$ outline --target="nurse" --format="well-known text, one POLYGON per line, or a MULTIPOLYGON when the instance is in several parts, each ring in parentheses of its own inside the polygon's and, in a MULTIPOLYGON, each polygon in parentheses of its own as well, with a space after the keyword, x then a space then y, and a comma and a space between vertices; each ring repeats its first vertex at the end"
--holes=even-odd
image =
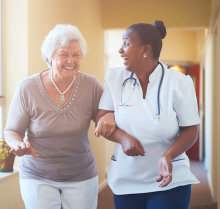
POLYGON ((189 160, 185 152, 188 149, 194 144, 197 139, 200 121, 198 111, 196 96, 192 80, 191 78, 163 64, 159 59, 162 46, 162 40, 166 35, 166 29, 162 21, 155 21, 154 25, 141 23, 132 25, 126 30, 123 36, 123 42, 119 52, 124 60, 124 67, 110 70, 105 77, 105 88, 99 104, 99 110, 97 120, 97 126, 95 134, 104 136, 110 140, 116 142, 115 147, 107 177, 108 183, 114 194, 115 208, 118 209, 187 209, 189 205, 191 193, 191 184, 195 184, 199 183, 190 170, 189 160), (107 136, 102 124, 111 123, 110 116, 110 112, 114 112, 117 127, 112 135, 107 136))

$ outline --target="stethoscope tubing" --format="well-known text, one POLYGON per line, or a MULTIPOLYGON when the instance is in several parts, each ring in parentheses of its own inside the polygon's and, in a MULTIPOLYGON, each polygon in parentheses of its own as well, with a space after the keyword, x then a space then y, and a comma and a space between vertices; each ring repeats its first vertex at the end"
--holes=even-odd
POLYGON ((162 73, 159 85, 158 89, 157 98, 158 113, 157 115, 159 118, 160 114, 160 91, 164 77, 164 69, 163 65, 159 62, 157 62, 161 65, 162 69, 162 73))
POLYGON ((135 81, 133 83, 133 86, 135 86, 137 82, 136 78, 133 77, 134 73, 135 72, 131 72, 131 76, 130 74, 129 78, 125 79, 122 85, 124 87, 127 81, 131 79, 131 80, 135 81))
MULTIPOLYGON (((157 95, 157 108, 158 110, 156 115, 159 119, 161 113, 160 108, 160 92, 162 84, 164 78, 164 74, 165 72, 164 67, 161 62, 158 61, 158 63, 162 68, 162 73, 160 81, 158 88, 157 95)), ((133 77, 134 73, 135 72, 131 72, 130 76, 126 79, 124 80, 122 84, 122 88, 124 88, 127 81, 129 80, 133 80, 133 88, 137 83, 137 82, 136 78, 133 77)), ((119 106, 125 106, 123 105, 128 106, 126 105, 122 102, 122 94, 121 97, 121 103, 123 103, 119 106)))

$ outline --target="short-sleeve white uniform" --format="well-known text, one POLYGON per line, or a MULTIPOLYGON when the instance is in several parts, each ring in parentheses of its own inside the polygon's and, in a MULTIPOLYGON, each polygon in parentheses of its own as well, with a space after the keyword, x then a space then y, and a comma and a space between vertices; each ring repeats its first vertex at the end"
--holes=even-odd
POLYGON ((159 176, 158 161, 161 156, 174 142, 177 137, 180 126, 192 126, 200 123, 198 111, 196 95, 191 77, 183 74, 163 64, 164 70, 164 77, 161 85, 160 94, 160 118, 157 117, 158 111, 158 104, 157 99, 158 93, 158 89, 162 74, 162 68, 159 64, 149 77, 149 82, 145 99, 143 97, 142 89, 138 79, 134 73, 137 83, 134 87, 134 79, 128 79, 123 87, 123 82, 130 77, 131 73, 123 68, 111 69, 107 74, 105 80, 105 88, 99 104, 99 109, 115 111, 115 119, 118 127, 138 139, 143 146, 146 152, 145 156, 137 156, 135 157, 129 156, 124 153, 120 144, 116 143, 115 147, 114 156, 107 174, 108 183, 114 194, 118 195, 123 194, 142 193, 166 190, 179 186, 190 184, 199 183, 190 170, 189 160, 185 152, 173 160, 173 180, 168 186, 161 188, 156 180, 159 176))

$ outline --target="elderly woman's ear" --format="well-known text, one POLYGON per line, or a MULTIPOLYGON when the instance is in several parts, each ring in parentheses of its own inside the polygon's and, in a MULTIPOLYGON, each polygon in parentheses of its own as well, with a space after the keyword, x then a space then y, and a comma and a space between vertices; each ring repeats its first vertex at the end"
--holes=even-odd
POLYGON ((50 60, 46 57, 44 58, 49 68, 51 68, 52 64, 52 60, 50 60))
POLYGON ((51 60, 48 62, 50 67, 52 68, 52 60, 51 60))

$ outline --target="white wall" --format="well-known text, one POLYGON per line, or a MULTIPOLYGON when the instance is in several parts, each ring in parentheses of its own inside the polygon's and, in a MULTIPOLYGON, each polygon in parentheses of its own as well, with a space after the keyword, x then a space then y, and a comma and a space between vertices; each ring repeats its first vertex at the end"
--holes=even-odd
MULTIPOLYGON (((212 19, 206 44, 205 63, 205 125, 205 141, 206 145, 205 156, 205 165, 208 170, 208 178, 213 199, 219 202, 220 200, 220 159, 219 155, 220 141, 220 97, 219 91, 220 87, 219 78, 220 80, 220 71, 219 73, 220 65, 220 60, 219 62, 220 52, 220 0, 216 1, 212 1, 216 3, 214 6, 214 10, 212 15, 212 19)), ((220 209, 220 204, 218 204, 219 209, 220 209)))

